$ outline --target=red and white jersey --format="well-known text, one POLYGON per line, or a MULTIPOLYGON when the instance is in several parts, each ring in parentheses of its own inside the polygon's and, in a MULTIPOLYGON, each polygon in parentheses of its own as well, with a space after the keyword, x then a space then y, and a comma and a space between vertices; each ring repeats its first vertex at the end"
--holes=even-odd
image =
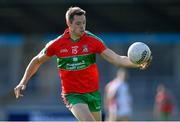
POLYGON ((117 116, 121 117, 126 116, 130 116, 132 112, 132 99, 129 91, 129 87, 127 83, 123 81, 121 81, 118 79, 114 79, 113 81, 109 82, 106 86, 105 90, 106 98, 107 108, 109 112, 107 112, 111 115, 109 116, 117 116))

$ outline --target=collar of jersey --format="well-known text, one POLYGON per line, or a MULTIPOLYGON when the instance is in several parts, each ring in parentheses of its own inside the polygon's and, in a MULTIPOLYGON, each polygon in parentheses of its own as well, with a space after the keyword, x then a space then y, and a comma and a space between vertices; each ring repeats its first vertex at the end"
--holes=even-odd
POLYGON ((70 40, 74 42, 78 42, 81 38, 75 39, 70 38, 70 40))
POLYGON ((74 42, 78 42, 81 38, 82 40, 82 36, 83 38, 86 34, 85 32, 80 38, 75 40, 71 38, 70 38, 69 29, 68 27, 64 32, 64 38, 65 38, 69 39, 74 42))

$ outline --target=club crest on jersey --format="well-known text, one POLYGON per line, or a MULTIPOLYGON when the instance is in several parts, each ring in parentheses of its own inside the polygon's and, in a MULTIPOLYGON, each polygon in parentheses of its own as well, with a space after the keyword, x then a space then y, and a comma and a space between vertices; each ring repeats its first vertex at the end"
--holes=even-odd
POLYGON ((72 49, 72 54, 77 54, 78 52, 77 48, 78 50, 78 46, 73 46, 71 47, 72 49))
POLYGON ((87 45, 83 45, 83 51, 81 52, 88 52, 88 46, 87 45))

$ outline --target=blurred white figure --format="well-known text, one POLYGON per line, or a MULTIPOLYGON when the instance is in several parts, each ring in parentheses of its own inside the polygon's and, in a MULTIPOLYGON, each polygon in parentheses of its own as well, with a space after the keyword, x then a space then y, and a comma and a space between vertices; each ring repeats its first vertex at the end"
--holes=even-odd
POLYGON ((128 121, 132 113, 132 99, 129 91, 129 87, 127 82, 126 81, 127 76, 127 72, 126 70, 121 68, 121 69, 118 70, 115 79, 114 79, 107 84, 105 88, 105 94, 104 98, 106 113, 106 121, 128 121))

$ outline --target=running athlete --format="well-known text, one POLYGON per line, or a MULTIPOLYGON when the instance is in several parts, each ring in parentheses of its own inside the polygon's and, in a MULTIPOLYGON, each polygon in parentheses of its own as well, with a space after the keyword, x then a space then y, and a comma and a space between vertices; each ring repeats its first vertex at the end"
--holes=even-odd
POLYGON ((172 96, 169 92, 169 91, 165 86, 164 84, 159 84, 157 88, 157 91, 155 99, 154 111, 154 115, 157 120, 165 121, 169 121, 171 118, 173 111, 173 110, 175 106, 174 107, 174 102, 172 98, 172 96))
POLYGON ((42 51, 38 55, 33 58, 26 69, 23 77, 18 85, 14 88, 16 99, 22 96, 21 91, 25 89, 28 82, 31 77, 36 73, 40 66, 42 64, 47 61, 50 57, 55 56, 57 57, 57 63, 62 84, 62 95, 64 102, 69 109, 73 114, 79 121, 101 121, 101 97, 99 91, 99 85, 98 70, 96 65, 96 61, 95 54, 99 54, 106 60, 115 65, 119 67, 126 67, 139 68, 144 69, 148 67, 151 61, 149 61, 141 65, 138 65, 131 63, 127 56, 121 56, 117 54, 110 49, 105 46, 101 39, 100 39, 91 33, 87 31, 85 31, 86 23, 85 11, 78 7, 70 7, 66 13, 66 22, 68 27, 61 36, 48 43, 42 51))

